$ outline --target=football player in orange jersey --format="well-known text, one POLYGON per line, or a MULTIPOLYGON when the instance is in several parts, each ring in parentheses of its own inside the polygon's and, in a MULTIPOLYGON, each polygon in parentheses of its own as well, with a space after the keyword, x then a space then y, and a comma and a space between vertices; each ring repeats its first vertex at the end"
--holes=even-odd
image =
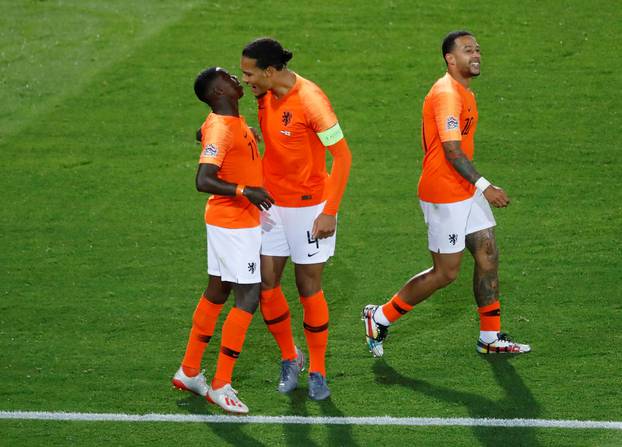
POLYGON ((474 147, 473 139, 478 119, 475 97, 470 88, 470 79, 480 75, 480 47, 474 36, 466 31, 455 31, 446 36, 442 44, 442 55, 447 65, 447 73, 435 83, 426 97, 423 106, 422 142, 424 153, 423 168, 418 189, 420 203, 428 229, 428 245, 434 266, 412 277, 384 306, 367 305, 362 312, 368 346, 374 357, 383 356, 383 343, 390 325, 436 291, 454 281, 458 274, 465 245, 475 260, 473 288, 480 319, 480 335, 475 348, 479 353, 522 353, 531 351, 530 345, 513 342, 506 334, 501 332, 498 278, 498 252, 494 231, 495 222, 489 203, 498 208, 506 207, 510 202, 504 190, 492 184, 479 174, 472 163, 474 147))
POLYGON ((327 97, 317 85, 286 67, 293 55, 274 39, 262 38, 250 42, 242 51, 241 66, 243 81, 247 83, 258 100, 258 117, 265 145, 263 161, 264 185, 275 199, 275 205, 262 216, 262 288, 260 306, 265 321, 280 348, 282 362, 278 391, 289 392, 297 387, 299 374, 304 365, 303 353, 294 345, 288 304, 281 289, 281 278, 288 256, 294 264, 295 278, 300 300, 304 310, 303 323, 310 358, 308 388, 309 398, 316 400, 326 399, 330 394, 326 379, 325 355, 328 337, 329 310, 322 288, 322 275, 325 263, 334 254, 337 213, 348 179, 351 163, 351 154, 335 114, 327 97), (326 171, 326 150, 332 154, 333 163, 330 175, 326 171))
POLYGON ((175 387, 203 396, 231 413, 248 413, 248 408, 237 396, 237 392, 231 386, 231 379, 235 363, 242 349, 247 330, 259 302, 260 284, 259 250, 261 245, 260 212, 270 208, 274 200, 262 186, 261 162, 254 136, 239 113, 238 102, 244 92, 237 78, 220 67, 212 67, 201 72, 195 82, 195 92, 198 98, 209 105, 212 110, 197 135, 201 137, 202 148, 196 179, 196 186, 199 191, 212 194, 206 205, 205 218, 208 240, 208 285, 196 308, 184 358, 172 381, 175 387), (204 351, 212 336, 221 310, 232 289, 235 296, 235 305, 228 314, 222 329, 221 347, 213 380, 208 386, 200 367, 204 351))

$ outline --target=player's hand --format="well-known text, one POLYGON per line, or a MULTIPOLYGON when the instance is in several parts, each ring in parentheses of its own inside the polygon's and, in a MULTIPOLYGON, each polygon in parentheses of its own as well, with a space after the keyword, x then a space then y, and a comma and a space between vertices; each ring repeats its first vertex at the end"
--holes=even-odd
POLYGON ((312 237, 315 239, 323 239, 334 235, 336 228, 336 216, 321 213, 315 220, 312 229, 312 237))
POLYGON ((503 189, 495 186, 491 184, 483 193, 488 202, 492 205, 497 208, 501 208, 505 207, 509 205, 510 201, 507 195, 503 189))
POLYGON ((261 134, 258 130, 253 127, 249 127, 249 128, 253 134, 255 139, 257 142, 261 142, 262 140, 262 138, 261 134))
POLYGON ((243 194, 248 200, 261 210, 268 210, 275 202, 274 198, 262 187, 258 187, 246 186, 244 189, 243 194))

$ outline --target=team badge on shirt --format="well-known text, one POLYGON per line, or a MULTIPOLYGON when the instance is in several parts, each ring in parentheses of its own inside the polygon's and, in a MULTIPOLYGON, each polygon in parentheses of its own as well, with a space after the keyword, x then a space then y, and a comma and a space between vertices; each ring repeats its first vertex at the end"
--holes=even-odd
POLYGON ((459 125, 459 122, 457 118, 453 116, 450 115, 447 119, 446 122, 446 130, 453 130, 458 129, 459 125))
POLYGON ((293 116, 292 112, 286 111, 282 113, 282 121, 285 126, 286 126, 290 123, 293 116))
POLYGON ((209 144, 205 146, 205 147, 202 154, 202 157, 215 157, 218 153, 218 149, 215 145, 211 144, 209 144))

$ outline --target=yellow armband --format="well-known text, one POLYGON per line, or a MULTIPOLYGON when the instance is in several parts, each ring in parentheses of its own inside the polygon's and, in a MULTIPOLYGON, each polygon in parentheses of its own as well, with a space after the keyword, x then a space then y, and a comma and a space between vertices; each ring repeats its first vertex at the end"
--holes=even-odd
POLYGON ((335 125, 328 129, 322 132, 317 133, 318 136, 323 145, 327 147, 333 145, 342 139, 344 136, 339 124, 340 123, 336 123, 335 125))

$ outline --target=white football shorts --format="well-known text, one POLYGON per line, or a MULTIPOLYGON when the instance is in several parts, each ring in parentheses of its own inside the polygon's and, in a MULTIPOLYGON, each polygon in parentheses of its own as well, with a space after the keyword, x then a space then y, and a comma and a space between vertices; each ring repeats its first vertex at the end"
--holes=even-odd
POLYGON ((317 205, 305 207, 282 207, 274 205, 268 210, 261 213, 262 238, 261 254, 269 256, 289 256, 294 264, 307 264, 324 263, 334 254, 336 239, 336 235, 323 239, 314 239, 311 234, 314 221, 324 208, 325 202, 317 205))
POLYGON ((435 253, 457 253, 463 251, 465 247, 465 239, 466 235, 495 226, 496 224, 491 208, 481 191, 477 190, 471 198, 458 202, 440 204, 420 201, 420 205, 423 212, 425 222, 428 227, 428 244, 429 250, 435 253))
POLYGON ((261 282, 260 267, 261 227, 233 229, 220 227, 207 224, 207 270, 209 275, 218 276, 224 281, 240 284, 253 284, 261 282))

